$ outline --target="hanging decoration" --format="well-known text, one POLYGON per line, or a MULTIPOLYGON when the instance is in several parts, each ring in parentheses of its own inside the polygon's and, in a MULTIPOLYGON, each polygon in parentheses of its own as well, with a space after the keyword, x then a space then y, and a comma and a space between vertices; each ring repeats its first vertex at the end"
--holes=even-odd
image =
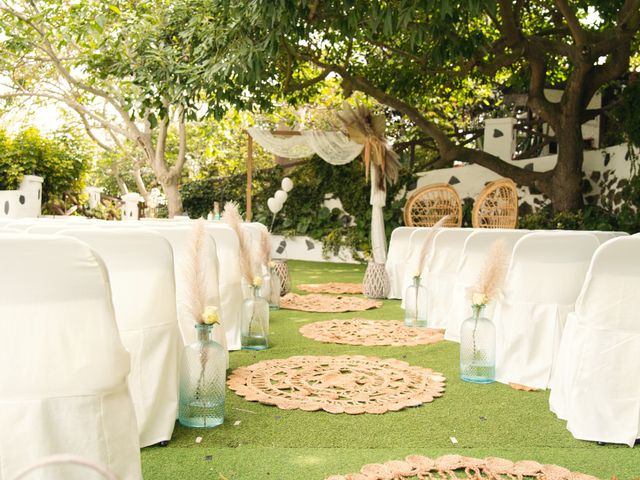
POLYGON ((394 183, 398 180, 400 164, 398 155, 392 150, 385 135, 386 121, 384 114, 375 114, 365 105, 360 104, 353 107, 344 101, 342 113, 337 115, 342 122, 350 137, 354 142, 363 145, 363 159, 365 166, 365 175, 368 181, 370 166, 377 170, 377 188, 385 191, 387 181, 394 183))

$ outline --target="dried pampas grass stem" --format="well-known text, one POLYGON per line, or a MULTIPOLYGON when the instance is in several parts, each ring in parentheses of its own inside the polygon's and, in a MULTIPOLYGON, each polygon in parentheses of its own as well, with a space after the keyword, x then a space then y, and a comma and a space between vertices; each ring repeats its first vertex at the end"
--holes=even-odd
POLYGON ((194 323, 202 323, 202 313, 204 312, 206 300, 206 273, 203 267, 203 253, 205 233, 204 224, 204 220, 200 219, 193 225, 189 247, 189 259, 185 267, 185 274, 187 287, 187 296, 186 308, 194 323))
POLYGON ((249 285, 253 284, 254 275, 254 271, 251 253, 251 249, 250 240, 240 226, 243 222, 239 212, 238 203, 230 201, 225 204, 222 216, 223 221, 229 225, 235 232, 239 240, 239 257, 241 274, 249 285))
POLYGON ((469 296, 473 297, 474 294, 483 294, 486 298, 486 303, 489 303, 495 299, 499 293, 503 285, 505 279, 507 268, 507 255, 504 241, 500 239, 493 243, 488 253, 475 285, 469 290, 469 296))
POLYGON ((416 276, 420 276, 426 264, 427 258, 429 257, 434 241, 436 235, 443 227, 445 223, 449 217, 449 215, 446 215, 436 222, 427 233, 424 239, 422 244, 418 261, 418 266, 416 276))
POLYGON ((261 262, 263 265, 268 266, 272 259, 271 257, 272 245, 272 238, 271 234, 267 231, 261 230, 260 246, 261 262))

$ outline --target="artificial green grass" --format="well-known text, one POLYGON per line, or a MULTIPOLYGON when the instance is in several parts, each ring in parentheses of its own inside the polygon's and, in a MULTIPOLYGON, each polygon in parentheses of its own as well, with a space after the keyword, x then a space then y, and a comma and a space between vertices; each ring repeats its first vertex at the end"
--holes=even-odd
MULTIPOLYGON (((603 446, 574 439, 564 426, 548 409, 548 392, 521 392, 501 384, 477 385, 461 382, 458 377, 458 344, 445 341, 432 345, 413 347, 362 347, 319 343, 301 336, 298 331, 301 325, 314 321, 337 318, 403 319, 399 301, 388 300, 381 309, 358 313, 332 314, 309 313, 283 310, 272 312, 270 324, 270 349, 262 352, 242 351, 230 353, 230 368, 251 364, 263 359, 284 358, 294 355, 327 355, 358 354, 402 359, 413 365, 428 367, 443 373, 448 380, 444 396, 429 404, 381 415, 334 415, 324 412, 287 411, 247 401, 227 389, 224 425, 213 429, 189 429, 177 425, 169 447, 149 447, 141 451, 144 479, 219 479, 224 480, 283 479, 322 479, 331 474, 358 472, 365 463, 378 463, 412 454, 421 454, 434 457, 453 453, 477 457, 496 456, 515 460, 530 459, 545 463, 552 463, 605 479, 615 475, 620 480, 640 479, 640 448, 609 445, 603 446), (451 437, 457 438, 458 445, 451 443, 451 437), (199 445, 195 441, 198 436, 203 438, 199 445)), ((335 281, 359 282, 363 275, 363 266, 289 261, 294 284, 335 281)))

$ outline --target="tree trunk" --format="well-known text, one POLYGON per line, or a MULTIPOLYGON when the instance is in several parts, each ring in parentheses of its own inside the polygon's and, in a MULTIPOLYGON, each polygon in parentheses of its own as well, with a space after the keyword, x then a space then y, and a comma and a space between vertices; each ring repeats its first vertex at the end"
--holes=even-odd
POLYGON ((177 215, 182 215, 183 209, 181 198, 178 187, 178 177, 169 177, 166 181, 160 181, 165 195, 168 209, 168 215, 170 219, 177 215))
POLYGON ((579 209, 583 207, 582 181, 583 177, 582 167, 584 155, 584 148, 580 120, 565 114, 561 120, 561 128, 556 132, 558 147, 558 155, 557 162, 550 180, 550 187, 547 193, 551 200, 552 206, 555 211, 567 211, 579 209))

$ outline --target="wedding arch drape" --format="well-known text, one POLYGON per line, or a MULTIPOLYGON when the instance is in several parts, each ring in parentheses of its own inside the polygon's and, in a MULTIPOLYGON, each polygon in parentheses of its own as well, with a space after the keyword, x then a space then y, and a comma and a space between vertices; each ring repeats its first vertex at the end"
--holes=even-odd
MULTIPOLYGON (((351 162, 363 152, 364 145, 353 141, 340 132, 329 132, 313 130, 296 132, 287 132, 286 136, 274 134, 270 131, 253 127, 246 130, 251 138, 269 152, 280 157, 293 159, 309 157, 315 154, 332 165, 343 165, 351 162)), ((371 183, 371 190, 370 203, 372 207, 371 241, 373 259, 377 263, 384 263, 386 259, 386 238, 384 226, 383 208, 386 204, 386 191, 378 189, 377 172, 372 163, 370 167, 371 183)))

